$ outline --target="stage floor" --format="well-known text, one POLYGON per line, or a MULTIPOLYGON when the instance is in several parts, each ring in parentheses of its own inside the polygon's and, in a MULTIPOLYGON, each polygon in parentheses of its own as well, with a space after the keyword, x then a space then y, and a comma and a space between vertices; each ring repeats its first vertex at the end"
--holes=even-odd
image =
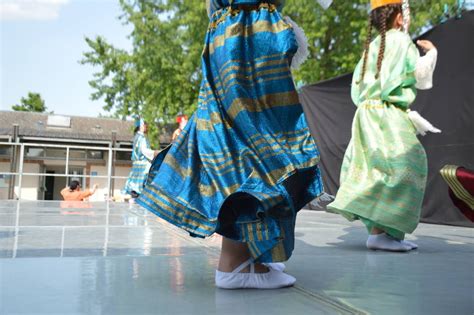
POLYGON ((474 229, 422 224, 410 238, 420 245, 419 250, 404 254, 368 251, 365 247, 366 233, 361 223, 351 223, 338 216, 322 212, 302 211, 297 221, 295 253, 287 265, 287 272, 297 277, 297 285, 292 288, 276 290, 241 290, 231 291, 216 289, 213 284, 220 240, 217 236, 206 240, 190 238, 187 234, 139 208, 128 204, 102 203, 66 205, 58 202, 30 202, 0 201, 0 314, 273 314, 474 314, 474 229))

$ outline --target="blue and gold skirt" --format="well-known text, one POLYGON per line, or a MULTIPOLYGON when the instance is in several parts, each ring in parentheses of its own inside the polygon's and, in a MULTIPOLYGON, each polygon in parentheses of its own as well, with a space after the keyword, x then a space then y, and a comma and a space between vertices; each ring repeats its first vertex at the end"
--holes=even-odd
POLYGON ((319 168, 319 152, 309 132, 292 78, 289 66, 297 47, 293 30, 282 18, 274 6, 263 3, 249 10, 228 6, 214 12, 206 37, 202 60, 203 79, 200 91, 198 108, 175 143, 156 157, 152 164, 145 188, 139 198, 138 203, 162 218, 188 231, 192 236, 205 237, 217 232, 227 238, 246 243, 253 258, 260 262, 285 261, 290 257, 294 247, 294 230, 297 211, 322 193, 323 189, 319 168))
POLYGON ((139 160, 137 161, 133 161, 132 168, 130 172, 124 188, 123 192, 130 195, 133 191, 140 195, 144 185, 151 165, 149 161, 145 160, 139 160))

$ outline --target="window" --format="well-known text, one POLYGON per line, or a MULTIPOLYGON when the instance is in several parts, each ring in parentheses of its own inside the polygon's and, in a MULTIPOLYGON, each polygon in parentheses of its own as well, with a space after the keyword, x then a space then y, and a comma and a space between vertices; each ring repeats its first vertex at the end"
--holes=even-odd
POLYGON ((123 161, 129 161, 131 160, 132 152, 121 151, 117 151, 116 154, 116 160, 123 161))
POLYGON ((86 152, 85 150, 71 149, 70 148, 69 154, 69 158, 72 159, 85 159, 86 157, 86 152))
POLYGON ((87 159, 100 160, 102 160, 104 156, 103 151, 89 150, 87 152, 87 159))
POLYGON ((0 156, 10 156, 11 154, 11 146, 6 146, 2 145, 1 147, 0 145, 0 156))
POLYGON ((61 158, 65 159, 66 157, 66 149, 55 149, 51 148, 46 150, 46 157, 55 158, 61 158))
POLYGON ((28 157, 37 158, 44 157, 44 149, 42 148, 31 147, 27 147, 27 151, 26 156, 28 157))

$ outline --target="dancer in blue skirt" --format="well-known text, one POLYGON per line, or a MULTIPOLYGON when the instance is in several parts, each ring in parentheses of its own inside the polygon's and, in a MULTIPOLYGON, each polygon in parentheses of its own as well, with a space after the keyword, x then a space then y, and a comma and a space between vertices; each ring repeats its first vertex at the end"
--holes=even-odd
POLYGON ((309 131, 290 72, 290 66, 298 46, 291 19, 283 19, 279 12, 283 1, 211 0, 208 4, 210 19, 202 59, 203 80, 200 91, 198 108, 175 143, 160 153, 153 162, 147 182, 137 202, 160 217, 198 237, 206 237, 216 233, 223 236, 221 256, 216 274, 216 286, 223 288, 276 288, 294 285, 295 278, 282 272, 284 265, 272 263, 287 261, 293 252, 296 214, 303 206, 323 193, 319 167, 319 153, 309 131))
POLYGON ((146 136, 148 128, 146 122, 140 118, 135 119, 135 125, 132 156, 132 168, 122 193, 132 196, 131 202, 138 197, 142 190, 153 159, 156 154, 156 152, 150 148, 150 145, 146 136))

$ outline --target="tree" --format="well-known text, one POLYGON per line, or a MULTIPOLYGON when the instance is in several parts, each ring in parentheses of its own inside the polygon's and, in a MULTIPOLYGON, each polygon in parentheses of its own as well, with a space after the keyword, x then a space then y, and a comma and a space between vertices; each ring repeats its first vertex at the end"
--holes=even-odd
MULTIPOLYGON (((92 95, 93 100, 104 98, 106 104, 104 110, 113 111, 123 118, 133 115, 139 115, 149 122, 167 123, 173 121, 176 115, 181 112, 189 114, 195 109, 201 76, 200 69, 200 56, 202 49, 202 42, 208 24, 204 1, 182 1, 178 0, 160 1, 145 0, 135 1, 119 0, 124 13, 121 17, 125 24, 130 24, 133 28, 130 38, 132 42, 132 51, 128 52, 114 47, 101 37, 85 39, 92 50, 85 53, 81 63, 100 67, 101 71, 94 74, 94 79, 88 83, 96 90, 92 95)), ((157 142, 158 124, 150 124, 151 139, 157 142)))
POLYGON ((38 93, 29 92, 27 97, 25 98, 21 98, 20 105, 13 105, 12 108, 15 111, 39 112, 44 113, 47 109, 44 100, 42 99, 40 94, 38 93))
MULTIPOLYGON (((308 60, 299 70, 294 73, 296 82, 311 83, 316 82, 351 72, 362 55, 364 41, 367 35, 367 30, 370 5, 368 0, 356 0, 348 1, 334 0, 332 6, 326 11, 322 10, 315 0, 287 0, 283 14, 289 15, 304 29, 310 45, 310 56, 308 60)), ((419 0, 411 2, 412 13, 411 34, 417 34, 431 26, 438 24, 444 12, 444 4, 454 7, 456 0, 419 0)))
MULTIPOLYGON (((178 112, 189 114, 196 108, 198 92, 201 80, 200 61, 203 40, 208 24, 204 0, 187 1, 179 0, 119 0, 124 14, 120 17, 124 23, 132 26, 133 30, 129 37, 132 42, 132 51, 127 51, 116 48, 108 43, 103 37, 85 38, 92 51, 85 52, 81 63, 99 67, 100 71, 96 72, 93 79, 89 82, 95 91, 92 95, 93 100, 104 99, 106 104, 104 110, 111 111, 122 118, 139 114, 149 122, 158 121, 166 123, 172 122, 178 112)), ((289 15, 304 28, 310 43, 310 58, 299 71, 295 71, 295 80, 302 83, 311 83, 326 79, 352 71, 362 53, 362 44, 366 37, 369 6, 369 0, 335 0, 330 9, 325 11, 313 0, 287 0, 283 14, 289 15)), ((412 33, 416 34, 430 26, 438 23, 443 13, 444 3, 454 7, 456 0, 412 0, 413 14, 412 33)), ((150 124, 151 139, 155 144, 159 127, 155 124, 150 124)))

